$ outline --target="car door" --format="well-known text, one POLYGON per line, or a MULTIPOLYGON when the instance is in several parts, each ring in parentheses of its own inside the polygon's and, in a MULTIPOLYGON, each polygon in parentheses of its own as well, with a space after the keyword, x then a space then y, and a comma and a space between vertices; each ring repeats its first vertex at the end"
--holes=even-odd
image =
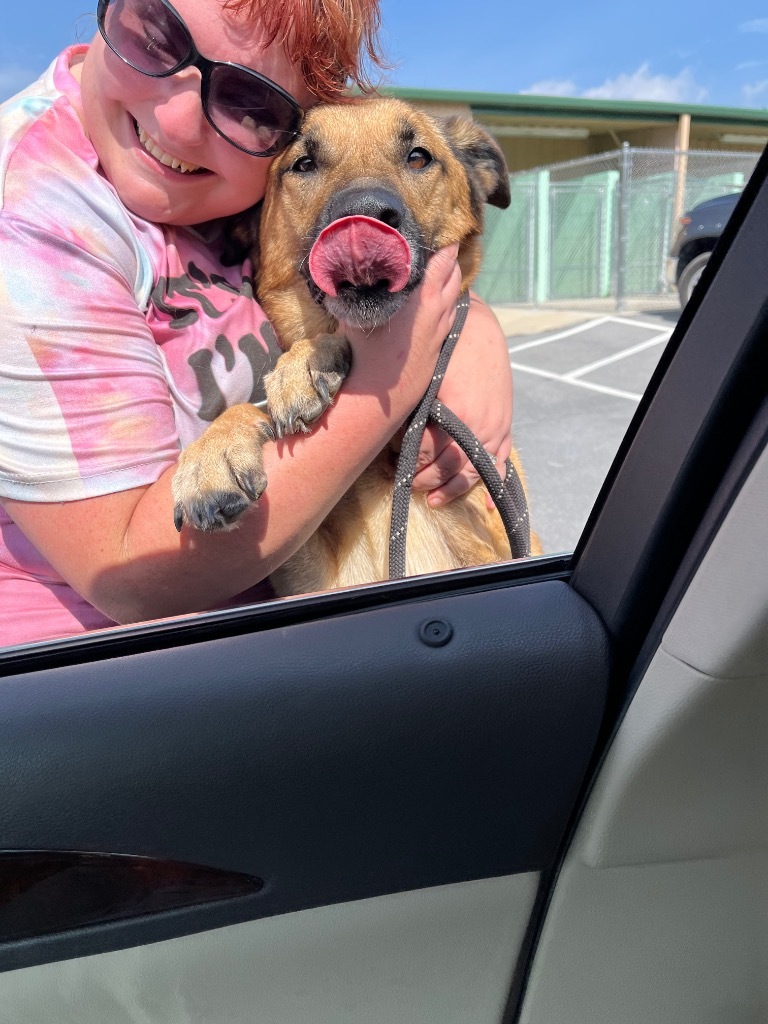
POLYGON ((768 188, 763 158, 656 370, 573 556, 548 557, 141 625, 2 651, 0 672, 0 1021, 10 1024, 252 1022, 514 1022, 759 1020, 768 1008, 759 908, 765 895, 766 691, 766 377, 768 188))

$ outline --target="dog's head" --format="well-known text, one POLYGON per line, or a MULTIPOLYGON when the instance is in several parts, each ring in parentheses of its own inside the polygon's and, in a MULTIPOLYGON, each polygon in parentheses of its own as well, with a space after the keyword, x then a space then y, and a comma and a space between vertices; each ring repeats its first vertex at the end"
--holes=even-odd
POLYGON ((477 240, 482 228, 484 203, 506 208, 510 200, 508 174, 502 153, 491 137, 469 118, 437 119, 395 99, 375 99, 346 104, 316 106, 306 114, 300 137, 273 163, 262 215, 260 237, 263 289, 285 286, 291 275, 300 274, 314 299, 335 319, 371 326, 387 321, 422 279, 429 254, 451 243, 461 242, 459 259, 466 285, 477 272, 480 258, 477 240))

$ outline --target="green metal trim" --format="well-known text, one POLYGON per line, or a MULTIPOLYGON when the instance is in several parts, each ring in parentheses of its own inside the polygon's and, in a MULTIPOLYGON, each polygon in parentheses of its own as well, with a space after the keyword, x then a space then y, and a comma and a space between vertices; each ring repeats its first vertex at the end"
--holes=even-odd
POLYGON ((537 172, 536 181, 536 228, 535 299, 537 304, 545 303, 550 297, 551 285, 551 249, 550 226, 550 173, 548 169, 542 169, 537 172))
MULTIPOLYGON (((681 112, 662 113, 640 110, 619 111, 613 108, 585 109, 577 108, 565 109, 560 106, 545 107, 543 106, 517 105, 504 108, 493 106, 485 106, 473 103, 469 105, 473 115, 477 118, 490 117, 529 117, 540 118, 545 116, 549 119, 558 117, 565 118, 571 122, 578 121, 614 120, 633 121, 648 123, 676 125, 681 112)), ((407 97, 413 101, 417 97, 407 97)), ((768 127, 768 117, 765 122, 768 127)), ((697 124, 700 119, 696 117, 697 124)))
POLYGON ((550 116, 579 117, 618 117, 634 120, 673 120, 686 112, 700 123, 731 123, 768 127, 768 110, 717 107, 691 104, 681 105, 672 103, 589 99, 570 97, 556 97, 396 87, 392 86, 378 90, 383 94, 408 100, 467 105, 475 114, 533 116, 545 113, 550 116))

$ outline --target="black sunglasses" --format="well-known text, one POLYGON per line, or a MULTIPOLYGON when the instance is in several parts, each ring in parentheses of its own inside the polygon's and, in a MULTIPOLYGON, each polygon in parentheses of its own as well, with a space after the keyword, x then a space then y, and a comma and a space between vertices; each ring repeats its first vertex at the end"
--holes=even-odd
POLYGON ((239 150, 260 157, 271 156, 288 146, 297 135, 302 113, 301 107, 287 92, 258 72, 234 63, 209 60, 198 51, 187 26, 168 0, 99 0, 97 12, 98 27, 106 43, 117 56, 134 69, 149 77, 162 78, 173 75, 192 65, 201 72, 201 100, 205 117, 216 132, 239 150))

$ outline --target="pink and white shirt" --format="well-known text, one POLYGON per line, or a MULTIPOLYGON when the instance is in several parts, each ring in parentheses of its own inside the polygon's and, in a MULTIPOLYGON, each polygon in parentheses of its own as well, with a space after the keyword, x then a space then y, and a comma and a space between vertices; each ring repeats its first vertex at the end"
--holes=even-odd
MULTIPOLYGON (((79 86, 70 72, 70 61, 87 47, 66 49, 39 80, 0 108, 0 497, 37 502, 65 502, 151 484, 176 461, 180 449, 198 437, 216 415, 235 402, 264 400, 261 378, 279 352, 271 329, 253 295, 250 263, 225 268, 219 259, 221 226, 215 222, 195 228, 168 227, 147 222, 126 209, 103 174, 79 118, 79 86)), ((0 646, 71 634, 111 624, 72 590, 34 548, 0 506, 0 646)))

